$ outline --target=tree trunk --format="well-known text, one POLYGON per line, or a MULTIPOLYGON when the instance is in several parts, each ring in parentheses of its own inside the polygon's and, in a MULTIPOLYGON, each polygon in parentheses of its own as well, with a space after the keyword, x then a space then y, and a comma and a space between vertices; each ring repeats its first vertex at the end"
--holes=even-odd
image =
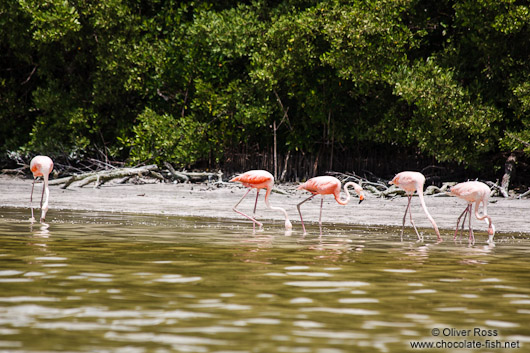
POLYGON ((502 180, 501 184, 501 188, 505 190, 507 195, 510 182, 511 179, 515 171, 516 157, 514 153, 511 153, 509 157, 507 159, 505 163, 505 171, 502 180))
POLYGON ((273 150, 274 168, 274 177, 276 181, 278 178, 278 173, 277 154, 277 129, 276 122, 274 119, 273 124, 273 141, 274 147, 273 145, 274 151, 273 150))

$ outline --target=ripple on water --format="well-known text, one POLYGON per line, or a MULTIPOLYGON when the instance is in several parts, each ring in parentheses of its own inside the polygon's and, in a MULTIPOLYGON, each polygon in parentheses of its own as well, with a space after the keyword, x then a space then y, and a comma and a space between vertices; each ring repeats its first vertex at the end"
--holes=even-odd
POLYGON ((485 324, 492 327, 507 328, 519 327, 520 325, 515 323, 503 321, 493 320, 487 320, 486 319, 485 324))
POLYGON ((375 298, 341 298, 337 301, 340 303, 349 304, 355 304, 374 303, 379 303, 379 300, 375 298))
POLYGON ((364 339, 369 338, 369 334, 351 331, 341 331, 323 330, 319 330, 311 329, 302 331, 294 330, 293 334, 297 336, 317 338, 339 339, 342 340, 353 340, 364 339))
POLYGON ((510 304, 521 305, 530 305, 530 299, 526 300, 527 299, 523 299, 521 300, 514 300, 510 301, 510 304))
POLYGON ((0 278, 0 283, 22 283, 33 282, 33 279, 29 278, 0 278))
POLYGON ((4 277, 5 276, 12 276, 19 275, 23 273, 22 271, 12 270, 4 270, 0 271, 0 276, 4 277))
POLYGON ((245 326, 250 324, 267 325, 279 325, 282 321, 278 319, 268 318, 248 318, 250 319, 238 320, 234 321, 233 324, 237 326, 245 326))
POLYGON ((366 286, 370 283, 359 281, 291 281, 289 282, 285 282, 284 284, 289 286, 302 287, 312 288, 325 287, 337 287, 342 288, 355 287, 366 286))
POLYGON ((414 273, 418 271, 411 269, 410 269, 383 269, 384 272, 397 273, 414 273))
POLYGON ((202 280, 202 278, 197 276, 195 277, 183 277, 182 275, 174 274, 166 274, 168 275, 164 275, 160 278, 153 280, 154 282, 171 283, 185 283, 196 282, 202 280))
POLYGON ((16 296, 14 297, 0 297, 0 302, 12 302, 16 303, 27 302, 50 302, 59 301, 59 299, 58 298, 50 297, 42 297, 22 296, 16 296))
POLYGON ((363 323, 363 328, 370 329, 374 329, 380 327, 388 327, 407 328, 413 327, 417 326, 413 323, 405 322, 394 322, 382 321, 368 320, 363 323))
POLYGON ((51 256, 48 256, 44 257, 36 257, 35 260, 42 261, 65 261, 68 259, 65 257, 51 256))
POLYGON ((355 308, 338 308, 318 307, 311 308, 301 308, 300 311, 307 312, 320 312, 336 314, 356 315, 360 316, 369 315, 378 315, 380 311, 355 308))
POLYGON ((328 273, 320 272, 287 272, 287 275, 292 276, 299 276, 318 277, 331 277, 332 275, 328 273))
POLYGON ((309 298, 304 297, 300 297, 298 298, 294 298, 290 300, 290 303, 293 304, 308 304, 313 303, 313 300, 309 298))
POLYGON ((501 328, 504 340, 530 342, 530 334, 526 323, 530 317, 530 297, 527 266, 528 245, 518 248, 498 246, 487 255, 488 265, 483 261, 462 261, 469 257, 468 251, 452 251, 459 246, 429 246, 429 251, 387 240, 400 229, 383 232, 367 230, 359 236, 347 229, 340 231, 341 236, 325 237, 323 246, 313 246, 321 240, 300 241, 301 235, 294 232, 291 237, 284 237, 281 223, 265 230, 266 237, 251 235, 252 225, 228 227, 223 219, 211 227, 204 219, 185 220, 174 218, 161 221, 155 215, 138 227, 138 215, 130 216, 114 214, 111 219, 84 222, 51 224, 45 248, 27 240, 35 234, 20 237, 21 227, 5 227, 6 234, 0 247, 9 253, 0 257, 0 284, 4 284, 0 300, 0 347, 5 350, 55 352, 69 345, 72 349, 112 353, 181 352, 249 353, 253 351, 299 353, 391 352, 405 350, 410 341, 429 337, 431 328, 471 326, 501 328), (21 279, 34 281, 26 283, 2 283, 21 279))
POLYGON ((225 340, 179 335, 165 334, 145 333, 139 332, 122 334, 111 331, 105 334, 105 338, 123 342, 148 342, 161 343, 171 345, 175 345, 179 347, 179 351, 186 345, 192 346, 199 345, 226 345, 230 343, 225 340))
POLYGON ((40 329, 53 330, 79 331, 98 330, 109 330, 129 332, 135 331, 139 331, 138 327, 118 325, 111 323, 111 324, 92 322, 84 322, 62 321, 56 321, 54 322, 39 322, 32 325, 32 327, 40 329))
POLYGON ((507 339, 505 340, 514 342, 518 341, 522 343, 530 343, 530 336, 520 335, 512 335, 505 338, 507 339))
POLYGON ((429 294, 436 293, 437 291, 433 289, 420 289, 418 290, 414 290, 409 292, 409 293, 414 294, 429 294))

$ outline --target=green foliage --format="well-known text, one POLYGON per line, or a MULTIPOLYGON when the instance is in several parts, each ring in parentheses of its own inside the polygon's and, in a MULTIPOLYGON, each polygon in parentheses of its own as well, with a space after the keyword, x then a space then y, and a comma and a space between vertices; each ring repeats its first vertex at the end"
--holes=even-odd
POLYGON ((172 116, 168 114, 159 115, 147 107, 138 117, 138 124, 134 127, 135 139, 132 141, 131 158, 133 162, 146 162, 162 164, 165 161, 170 160, 180 165, 190 165, 194 163, 208 152, 208 146, 203 141, 204 125, 198 123, 191 117, 180 119, 176 119, 172 116))
POLYGON ((470 164, 478 163, 479 157, 493 150, 496 146, 496 134, 495 123, 501 119, 501 113, 493 107, 483 104, 479 98, 475 99, 455 81, 452 71, 437 66, 433 59, 425 62, 418 62, 412 67, 403 67, 395 74, 394 94, 402 98, 408 104, 414 108, 412 115, 407 123, 408 138, 417 142, 420 149, 434 155, 439 161, 449 161, 466 162, 470 164))
POLYGON ((68 2, 63 0, 17 0, 21 8, 31 16, 33 29, 31 31, 36 42, 48 43, 58 41, 67 36, 72 35, 76 32, 80 31, 81 27, 79 18, 79 14, 76 8, 68 2))
POLYGON ((428 156, 474 168, 494 168, 500 165, 504 154, 515 152, 530 158, 530 68, 527 57, 530 50, 530 12, 528 4, 513 0, 470 0, 427 2, 412 0, 323 1, 299 0, 235 2, 231 1, 121 0, 98 1, 82 0, 18 0, 0 2, 0 151, 17 150, 25 153, 82 154, 103 147, 121 159, 130 158, 131 163, 167 161, 186 166, 206 160, 223 162, 223 152, 244 147, 269 152, 273 141, 273 123, 280 127, 276 130, 280 152, 295 151, 318 155, 327 149, 356 150, 360 144, 375 145, 392 153, 395 146, 412 148, 428 156))
POLYGON ((321 9, 322 15, 321 19, 323 31, 330 46, 329 50, 323 55, 323 61, 336 68, 340 77, 355 82, 358 94, 373 89, 374 84, 388 80, 397 65, 407 61, 407 51, 417 46, 417 40, 410 28, 403 23, 403 16, 414 1, 404 0, 382 0, 380 1, 370 1, 347 5, 335 1, 329 10, 321 9))
POLYGON ((509 126, 506 131, 504 137, 501 141, 501 146, 508 151, 523 151, 525 154, 530 155, 530 78, 517 86, 513 88, 513 97, 511 101, 511 106, 513 107, 515 114, 514 118, 515 126, 509 126))

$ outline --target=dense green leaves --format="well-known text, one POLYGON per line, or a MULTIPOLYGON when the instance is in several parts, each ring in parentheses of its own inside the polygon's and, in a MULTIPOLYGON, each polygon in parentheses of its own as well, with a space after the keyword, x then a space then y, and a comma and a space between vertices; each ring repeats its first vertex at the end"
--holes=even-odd
POLYGON ((131 159, 136 162, 150 162, 161 164, 166 160, 170 160, 181 165, 189 165, 195 163, 207 150, 207 146, 204 142, 204 126, 189 116, 181 119, 177 119, 170 115, 166 114, 159 115, 148 108, 138 116, 138 124, 134 127, 133 131, 137 137, 129 143, 132 147, 131 152, 131 159))
POLYGON ((406 127, 409 139, 417 142, 420 149, 436 156, 439 161, 452 161, 472 163, 478 163, 481 156, 494 149, 497 141, 497 130, 495 125, 501 118, 501 113, 496 109, 483 103, 479 97, 474 99, 455 79, 452 71, 436 65, 433 59, 425 62, 419 62, 411 67, 402 67, 394 76, 394 94, 400 97, 410 106, 414 108, 406 127))
POLYGON ((320 155, 326 150, 357 151, 360 143, 392 151, 397 146, 411 148, 440 161, 453 162, 474 168, 495 168, 502 164, 504 155, 514 153, 530 157, 530 12, 528 4, 514 0, 471 0, 427 2, 416 0, 384 0, 348 1, 286 0, 272 3, 260 0, 240 2, 225 1, 123 0, 98 1, 80 0, 19 0, 0 3, 0 150, 71 155, 101 149, 133 163, 169 161, 185 167, 204 161, 222 166, 225 151, 248 147, 256 151, 270 151, 276 134, 279 150, 320 155))

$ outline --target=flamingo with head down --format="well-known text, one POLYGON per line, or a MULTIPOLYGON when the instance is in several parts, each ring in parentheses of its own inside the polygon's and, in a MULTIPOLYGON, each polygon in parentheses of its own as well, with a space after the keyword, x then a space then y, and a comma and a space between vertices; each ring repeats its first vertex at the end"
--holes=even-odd
POLYGON ((259 194, 261 189, 266 189, 265 202, 268 209, 280 211, 285 215, 285 226, 286 230, 292 229, 292 225, 289 220, 287 212, 282 207, 274 207, 270 205, 269 198, 274 182, 274 178, 271 173, 264 170, 252 170, 244 173, 231 179, 230 182, 240 182, 245 186, 249 188, 248 190, 233 208, 234 211, 247 218, 252 221, 254 230, 257 224, 261 230, 263 224, 255 219, 255 215, 259 194), (238 210, 237 207, 252 189, 256 189, 257 193, 254 208, 254 213, 252 217, 238 210))
POLYGON ((474 245, 475 242, 472 226, 472 218, 471 214, 473 205, 475 202, 475 217, 479 220, 484 220, 488 225, 488 234, 489 236, 488 243, 492 243, 495 232, 495 228, 490 217, 487 213, 487 206, 491 191, 487 185, 478 181, 470 181, 466 182, 460 183, 450 188, 449 195, 458 197, 468 202, 468 204, 466 208, 457 220, 457 224, 454 236, 454 239, 456 239, 461 218, 464 217, 462 224, 462 229, 464 226, 466 216, 469 216, 469 242, 474 245), (483 214, 479 215, 479 207, 482 202, 483 208, 483 214))
POLYGON ((401 234, 401 240, 403 240, 403 234, 407 212, 409 212, 410 220, 418 237, 419 242, 424 240, 420 235, 416 227, 412 218, 412 214, 410 208, 411 200, 415 190, 418 194, 422 208, 433 226, 439 243, 444 240, 441 237, 436 223, 430 214, 426 206, 423 194, 423 188, 425 181, 424 175, 418 172, 410 171, 405 171, 397 174, 389 184, 393 184, 399 187, 405 191, 408 198, 408 202, 403 219, 401 234))
POLYGON ((322 225, 321 220, 324 196, 325 195, 333 195, 336 201, 341 205, 347 205, 350 199, 350 194, 348 190, 349 185, 353 187, 355 192, 359 195, 359 203, 363 201, 365 197, 364 198, 363 188, 355 182, 347 182, 344 186, 344 190, 346 194, 346 199, 341 199, 340 195, 341 187, 341 183, 337 178, 330 176, 319 176, 307 180, 304 184, 299 185, 297 189, 302 189, 311 192, 312 195, 297 205, 298 212, 299 212, 304 234, 307 234, 303 220, 300 206, 304 203, 310 200, 317 195, 322 195, 320 209, 320 215, 319 219, 320 233, 322 236, 322 225))
POLYGON ((54 163, 49 157, 45 156, 36 156, 31 160, 30 165, 30 169, 34 177, 30 199, 31 211, 31 222, 35 221, 33 210, 32 200, 34 188, 35 181, 37 177, 42 176, 44 182, 40 205, 41 209, 41 216, 40 221, 42 224, 45 220, 46 214, 48 210, 48 204, 49 194, 48 181, 49 175, 53 169, 54 163))

